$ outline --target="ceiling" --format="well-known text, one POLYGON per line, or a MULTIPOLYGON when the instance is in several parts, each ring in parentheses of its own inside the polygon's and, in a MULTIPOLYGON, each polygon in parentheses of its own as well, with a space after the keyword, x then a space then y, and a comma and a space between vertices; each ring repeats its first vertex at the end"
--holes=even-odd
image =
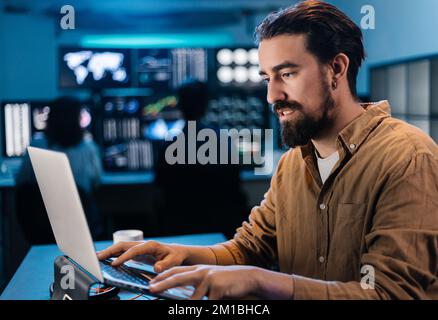
POLYGON ((262 15, 290 5, 295 1, 287 0, 167 0, 155 1, 149 0, 74 0, 70 1, 60 0, 49 0, 45 1, 33 0, 0 0, 0 4, 4 12, 19 14, 33 15, 60 16, 60 8, 67 3, 74 7, 77 25, 86 30, 100 30, 107 29, 130 30, 134 28, 149 28, 153 31, 168 29, 209 28, 230 25, 239 23, 243 20, 254 19, 257 15, 262 15))

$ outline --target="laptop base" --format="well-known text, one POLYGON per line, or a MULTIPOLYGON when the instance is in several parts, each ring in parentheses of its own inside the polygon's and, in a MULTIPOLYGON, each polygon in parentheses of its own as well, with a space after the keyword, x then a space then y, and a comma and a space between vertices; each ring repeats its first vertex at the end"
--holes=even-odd
POLYGON ((98 283, 98 281, 85 271, 78 265, 66 256, 59 256, 55 259, 54 266, 54 272, 53 293, 51 296, 51 300, 90 300, 90 289, 93 284, 98 283))

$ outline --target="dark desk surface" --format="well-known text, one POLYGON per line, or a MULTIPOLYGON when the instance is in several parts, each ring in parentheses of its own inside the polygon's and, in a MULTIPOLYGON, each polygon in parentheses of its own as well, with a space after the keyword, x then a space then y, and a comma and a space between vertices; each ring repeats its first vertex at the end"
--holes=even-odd
MULTIPOLYGON (((143 172, 130 172, 122 173, 124 172, 117 173, 113 173, 105 172, 101 177, 101 183, 103 186, 110 185, 120 185, 143 184, 149 184, 153 183, 154 179, 154 173, 151 171, 147 171, 143 172)), ((9 174, 10 175, 0 175, 0 188, 11 188, 15 187, 15 180, 13 175, 9 174)))
MULTIPOLYGON (((55 258, 61 254, 56 245, 44 245, 32 247, 0 297, 0 300, 49 300, 49 286, 53 280, 53 263, 55 258)), ((156 238, 154 239, 161 242, 170 243, 176 243, 192 245, 210 245, 225 241, 225 237, 221 234, 203 234, 156 238)), ((112 241, 101 241, 95 243, 96 250, 100 251, 112 244, 112 241)), ((127 292, 121 292, 119 295, 121 299, 128 299, 137 295, 127 292)))

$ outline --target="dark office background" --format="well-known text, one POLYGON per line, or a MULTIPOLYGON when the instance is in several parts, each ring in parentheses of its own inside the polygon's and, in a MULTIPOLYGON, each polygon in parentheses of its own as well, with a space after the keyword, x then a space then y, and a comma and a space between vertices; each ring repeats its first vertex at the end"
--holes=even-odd
MULTIPOLYGON (((150 150, 155 150, 156 140, 128 135, 114 142, 108 129, 113 121, 123 122, 125 118, 134 122, 126 125, 142 126, 156 124, 155 119, 148 119, 141 114, 143 106, 153 107, 165 103, 172 104, 175 88, 183 79, 166 86, 143 84, 140 69, 141 59, 147 56, 174 55, 188 60, 192 54, 204 62, 205 71, 194 75, 208 82, 211 112, 207 120, 215 122, 214 116, 238 105, 246 116, 239 125, 253 124, 261 128, 277 128, 275 119, 267 110, 264 86, 252 80, 221 82, 218 78, 219 63, 216 58, 220 49, 234 51, 241 48, 247 55, 254 48, 253 33, 255 26, 271 11, 291 5, 296 1, 272 0, 174 0, 162 1, 140 0, 77 0, 68 2, 75 7, 76 30, 62 30, 59 23, 62 16, 59 11, 66 1, 0 0, 0 102, 2 106, 0 128, 1 135, 0 176, 0 291, 19 265, 30 245, 26 240, 15 216, 15 186, 13 176, 22 162, 22 156, 7 156, 3 107, 9 103, 28 103, 31 109, 42 111, 45 105, 60 96, 74 96, 80 99, 92 118, 89 130, 100 149, 104 171, 101 188, 96 196, 98 207, 104 218, 105 237, 110 239, 113 231, 128 228, 142 229, 146 237, 165 235, 168 221, 160 213, 162 194, 154 186, 154 167, 150 161, 118 166, 111 155, 121 144, 127 148, 143 148, 145 154, 150 150), (61 57, 68 53, 82 50, 122 52, 128 78, 127 82, 76 85, 65 78, 66 66, 61 57), (111 115, 110 107, 135 108, 138 116, 111 115), (132 139, 138 142, 136 146, 128 145, 132 139), (185 52, 183 48, 199 50, 195 52, 185 52)), ((438 41, 436 37, 438 4, 436 0, 335 0, 329 1, 344 11, 359 25, 362 17, 361 8, 365 5, 372 5, 375 10, 375 30, 363 30, 368 59, 360 71, 358 82, 358 93, 363 101, 389 99, 395 116, 405 120, 422 129, 437 141, 438 127, 434 118, 438 111, 438 41)), ((239 171, 246 206, 240 216, 244 220, 251 207, 258 204, 269 186, 270 176, 254 176, 252 167, 240 167, 239 171)), ((222 231, 219 220, 216 228, 199 226, 198 232, 222 231)), ((176 116, 166 112, 166 125, 175 124, 176 116)), ((283 152, 274 136, 275 160, 283 152)), ((255 65, 249 61, 243 64, 248 71, 255 65)), ((229 113, 228 118, 235 119, 236 114, 229 113)), ((182 225, 180 233, 186 232, 182 225)))

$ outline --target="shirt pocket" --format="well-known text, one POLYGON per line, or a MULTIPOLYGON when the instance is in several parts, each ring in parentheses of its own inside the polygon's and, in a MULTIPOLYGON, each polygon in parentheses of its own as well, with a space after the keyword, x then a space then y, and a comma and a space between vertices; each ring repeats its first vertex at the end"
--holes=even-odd
POLYGON ((330 246, 330 251, 336 262, 335 265, 338 272, 343 275, 349 275, 351 276, 342 280, 346 281, 359 276, 360 274, 360 261, 363 239, 363 235, 365 219, 366 203, 341 203, 337 205, 337 210, 334 223, 330 246))
POLYGON ((338 203, 338 209, 336 215, 335 228, 333 229, 340 231, 344 234, 344 237, 348 237, 352 240, 362 236, 362 232, 364 228, 364 224, 366 205, 365 203, 338 203))
POLYGON ((363 217, 365 213, 365 203, 339 203, 338 206, 338 210, 337 215, 341 217, 349 218, 350 217, 355 218, 353 217, 361 216, 363 217))

